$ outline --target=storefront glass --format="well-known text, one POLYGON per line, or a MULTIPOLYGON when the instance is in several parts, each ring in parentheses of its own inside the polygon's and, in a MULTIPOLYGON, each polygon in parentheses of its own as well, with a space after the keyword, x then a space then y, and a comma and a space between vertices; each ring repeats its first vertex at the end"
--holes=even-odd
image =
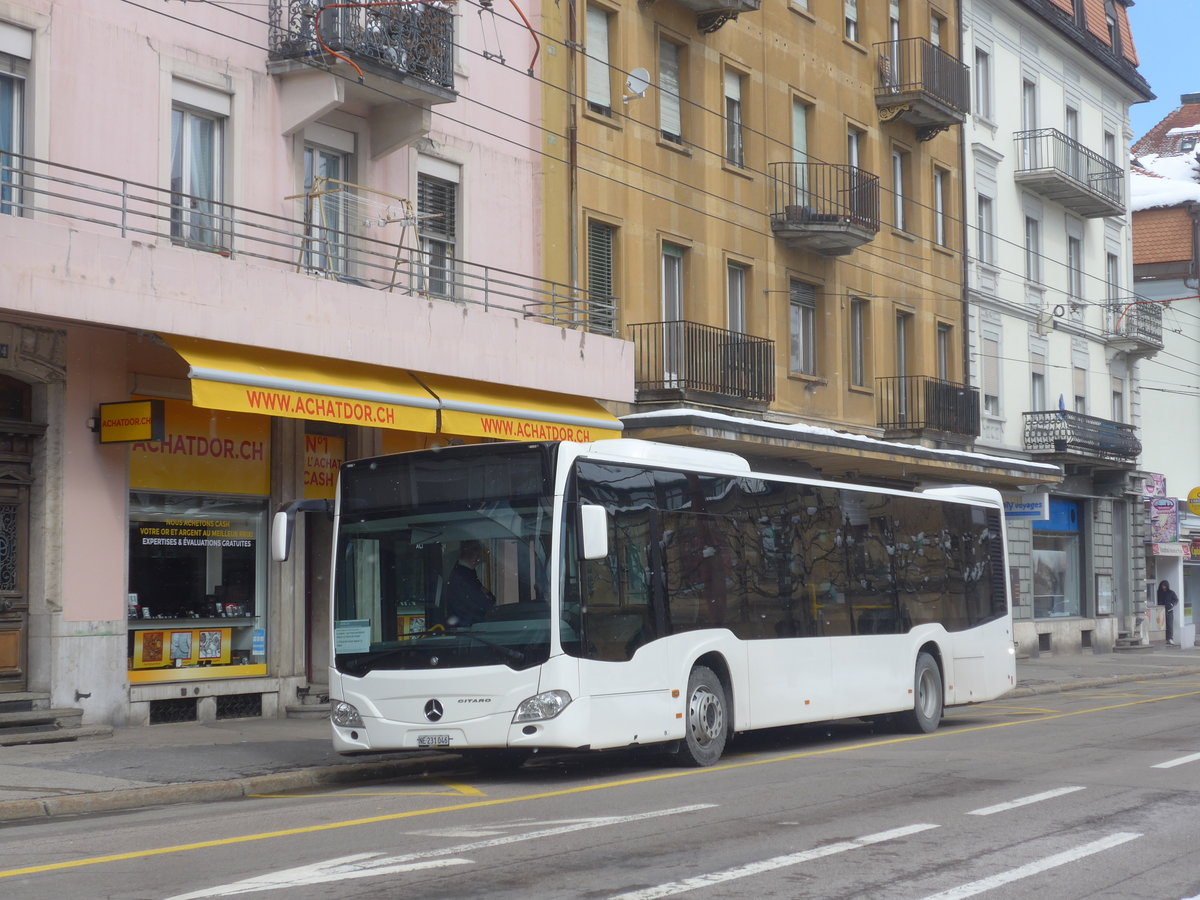
POLYGON ((1078 617, 1084 614, 1080 575, 1081 563, 1081 549, 1079 529, 1079 502, 1051 498, 1049 520, 1033 522, 1033 548, 1032 552, 1033 572, 1034 618, 1078 617))

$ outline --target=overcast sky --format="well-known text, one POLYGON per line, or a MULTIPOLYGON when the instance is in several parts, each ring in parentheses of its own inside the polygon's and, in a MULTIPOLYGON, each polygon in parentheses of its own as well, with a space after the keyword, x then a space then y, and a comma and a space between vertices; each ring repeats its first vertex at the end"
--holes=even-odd
POLYGON ((1139 69, 1158 99, 1148 103, 1136 104, 1130 109, 1134 140, 1141 137, 1179 105, 1180 94, 1200 92, 1200 69, 1195 62, 1200 49, 1200 0, 1137 0, 1129 11, 1134 41, 1140 63, 1139 69))

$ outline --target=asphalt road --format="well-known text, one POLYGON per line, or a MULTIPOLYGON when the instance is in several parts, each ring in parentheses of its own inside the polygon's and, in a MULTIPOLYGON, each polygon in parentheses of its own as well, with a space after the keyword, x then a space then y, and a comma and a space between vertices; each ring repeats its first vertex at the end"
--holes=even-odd
POLYGON ((951 712, 939 731, 922 737, 878 732, 863 724, 784 729, 737 740, 720 766, 702 771, 674 768, 658 757, 625 753, 549 758, 502 776, 472 772, 399 780, 312 795, 271 797, 13 825, 0 829, 0 896, 19 898, 283 898, 614 898, 644 900, 657 897, 922 898, 1190 898, 1200 895, 1200 868, 1193 860, 1200 837, 1200 677, 1189 676, 985 704, 951 712))

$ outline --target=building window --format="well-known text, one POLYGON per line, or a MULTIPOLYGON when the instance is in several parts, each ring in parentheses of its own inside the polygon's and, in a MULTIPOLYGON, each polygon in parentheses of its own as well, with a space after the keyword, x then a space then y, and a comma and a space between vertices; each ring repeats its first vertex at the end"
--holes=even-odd
POLYGON ((907 231, 906 204, 906 173, 908 162, 908 154, 898 150, 892 150, 893 219, 892 224, 898 230, 907 231))
POLYGON ((949 175, 945 170, 935 169, 933 178, 934 198, 934 237, 937 244, 944 247, 948 245, 949 217, 947 207, 949 196, 948 187, 949 175))
POLYGON ((746 333, 746 296, 747 270, 745 266, 730 262, 727 266, 727 326, 730 331, 740 333, 746 333))
POLYGON ((1069 297, 1073 301, 1083 301, 1083 243, 1081 238, 1070 235, 1067 238, 1067 260, 1069 297))
MULTIPOLYGON (((1022 131, 1029 133, 1038 129, 1037 88, 1036 82, 1026 78, 1022 83, 1021 106, 1021 119, 1022 131)), ((1021 144, 1021 169, 1032 169, 1040 167, 1038 150, 1039 146, 1038 142, 1028 136, 1021 144)))
POLYGON ((911 357, 913 330, 912 326, 914 317, 911 313, 901 311, 896 313, 895 328, 895 374, 900 377, 906 377, 909 371, 908 361, 911 357))
POLYGON ((815 376, 817 372, 816 349, 816 286, 791 278, 789 287, 790 301, 790 371, 795 374, 815 376))
MULTIPOLYGON (((24 150, 24 92, 28 63, 26 59, 8 53, 0 52, 0 214, 13 214, 19 212, 18 206, 20 199, 17 190, 19 175, 16 170, 24 169, 25 163, 14 159, 7 154, 22 154, 24 150)), ((26 32, 0 25, 6 33, 11 32, 18 38, 23 37, 32 43, 26 32)))
POLYGON ((418 192, 418 235, 421 258, 420 269, 422 274, 420 290, 436 296, 453 296, 455 287, 455 265, 457 242, 457 214, 459 199, 458 185, 455 181, 425 173, 418 173, 417 182, 418 192))
POLYGON ((685 377, 688 361, 684 317, 684 248, 664 242, 662 246, 662 282, 663 334, 664 384, 669 387, 678 387, 685 377))
POLYGON ((1125 422, 1124 388, 1124 384, 1122 379, 1115 376, 1111 376, 1111 391, 1112 395, 1111 414, 1112 420, 1116 422, 1125 422))
POLYGON ((995 261, 995 239, 994 208, 992 198, 980 193, 977 197, 977 257, 979 262, 986 265, 993 265, 995 261))
POLYGON ((976 47, 974 56, 975 62, 974 70, 975 88, 974 97, 976 114, 987 121, 992 119, 992 84, 991 57, 988 52, 976 47))
POLYGON ((670 41, 660 40, 659 61, 660 76, 659 81, 659 104, 660 134, 663 139, 675 143, 682 143, 680 84, 680 47, 670 41))
POLYGON ((724 75, 725 121, 726 130, 725 149, 725 159, 728 164, 741 168, 745 165, 744 148, 744 133, 742 113, 742 75, 732 70, 726 69, 724 75))
POLYGON ((1044 354, 1036 351, 1030 351, 1030 372, 1031 376, 1030 389, 1030 409, 1034 411, 1043 411, 1047 409, 1046 390, 1046 358, 1044 354))
POLYGON ((349 154, 309 144, 304 147, 304 188, 306 199, 304 215, 305 229, 305 267, 323 273, 344 273, 346 269, 347 193, 345 183, 349 173, 349 154))
POLYGON ((610 17, 607 11, 594 5, 588 5, 586 17, 586 51, 585 66, 586 100, 590 111, 606 116, 612 116, 611 72, 609 50, 609 41, 610 17))
POLYGON ((222 206, 222 171, 225 118, 195 109, 185 108, 177 105, 171 111, 171 234, 173 239, 186 245, 206 249, 223 248, 225 224, 222 206))
POLYGON ((1025 221, 1025 276, 1028 281, 1039 285, 1042 279, 1041 270, 1040 222, 1036 217, 1026 216, 1025 221))
POLYGON ((844 0, 844 36, 847 40, 854 41, 858 41, 859 35, 857 0, 844 0))
POLYGON ((1075 412, 1082 414, 1087 414, 1087 369, 1077 366, 1072 369, 1073 375, 1073 407, 1075 412))
POLYGON ((850 362, 851 384, 856 387, 866 386, 868 341, 869 337, 868 301, 861 298, 851 298, 850 307, 850 362))
POLYGON ((1034 617, 1039 618, 1055 618, 1083 615, 1080 586, 1081 548, 1080 523, 1082 519, 1081 502, 1051 497, 1050 502, 1050 516, 1048 520, 1035 520, 1032 524, 1034 617))
POLYGON ((1114 133, 1110 131, 1105 131, 1103 137, 1103 146, 1104 158, 1111 163, 1115 164, 1119 164, 1117 157, 1117 146, 1116 137, 1114 133))
POLYGON ((850 127, 847 132, 847 164, 856 168, 861 167, 861 154, 863 135, 863 131, 854 127, 850 127))
POLYGON ((984 337, 981 342, 981 352, 982 356, 980 363, 984 413, 994 417, 999 417, 1001 413, 1000 400, 1000 346, 998 338, 984 337))
POLYGON ((936 351, 937 377, 942 380, 950 380, 951 368, 951 361, 953 357, 953 351, 952 342, 953 330, 951 325, 944 323, 938 323, 936 333, 936 351))
POLYGON ((615 332, 615 263, 614 259, 616 228, 606 223, 590 219, 587 228, 587 279, 589 318, 595 332, 611 334, 615 332))

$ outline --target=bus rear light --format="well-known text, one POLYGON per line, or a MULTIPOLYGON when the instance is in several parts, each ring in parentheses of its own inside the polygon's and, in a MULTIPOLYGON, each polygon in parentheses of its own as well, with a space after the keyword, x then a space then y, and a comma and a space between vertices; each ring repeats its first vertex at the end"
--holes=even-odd
POLYGON ((568 692, 560 690, 553 690, 540 693, 521 702, 518 707, 513 719, 514 723, 552 719, 559 715, 573 700, 568 692))
POLYGON ((340 700, 332 702, 330 713, 332 724, 342 727, 359 728, 364 727, 364 723, 357 708, 350 704, 340 700))

